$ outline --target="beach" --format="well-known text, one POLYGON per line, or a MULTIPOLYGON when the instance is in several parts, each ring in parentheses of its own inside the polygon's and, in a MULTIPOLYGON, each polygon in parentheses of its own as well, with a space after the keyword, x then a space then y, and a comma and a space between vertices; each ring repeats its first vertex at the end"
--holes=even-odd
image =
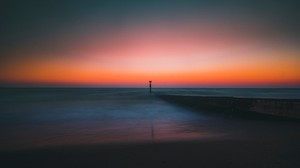
MULTIPOLYGON (((167 101, 159 97, 156 93, 178 93, 178 90, 155 90, 150 94, 147 89, 90 89, 41 88, 37 89, 29 88, 25 89, 9 89, 1 90, 1 133, 0 146, 1 164, 5 167, 147 167, 291 167, 299 167, 300 149, 300 121, 282 118, 230 115, 205 108, 189 108, 178 101, 167 101)), ((214 91, 205 90, 210 93, 214 91)))

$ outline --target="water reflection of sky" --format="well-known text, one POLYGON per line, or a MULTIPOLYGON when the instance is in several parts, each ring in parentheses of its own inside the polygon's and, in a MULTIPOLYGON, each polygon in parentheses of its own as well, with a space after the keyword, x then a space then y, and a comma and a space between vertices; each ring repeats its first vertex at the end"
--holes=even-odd
POLYGON ((114 90, 102 92, 88 89, 84 90, 54 91, 49 92, 45 89, 38 92, 30 92, 26 97, 26 93, 11 95, 10 99, 1 99, 1 105, 4 111, 1 112, 1 126, 2 124, 0 149, 15 149, 37 147, 64 145, 98 144, 119 143, 153 142, 190 140, 208 138, 222 136, 227 133, 223 131, 219 131, 213 127, 214 123, 217 119, 187 110, 167 103, 154 96, 150 96, 145 90, 114 90))
POLYGON ((123 122, 114 123, 116 122, 98 123, 73 123, 57 124, 49 125, 51 124, 24 125, 14 126, 14 128, 10 129, 11 133, 6 133, 6 136, 1 139, 1 148, 6 149, 12 149, 50 146, 65 145, 76 145, 99 144, 124 143, 149 142, 174 141, 193 140, 206 138, 221 137, 226 134, 204 125, 203 127, 194 127, 195 125, 184 122, 176 121, 162 121, 158 122, 142 121, 140 122, 135 121, 123 122))

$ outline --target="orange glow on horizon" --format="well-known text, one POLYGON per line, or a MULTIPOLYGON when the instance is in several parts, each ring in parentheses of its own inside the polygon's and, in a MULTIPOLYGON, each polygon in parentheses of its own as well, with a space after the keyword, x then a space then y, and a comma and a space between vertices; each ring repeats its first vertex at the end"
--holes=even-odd
POLYGON ((234 32, 216 32, 208 28, 202 30, 181 28, 170 31, 160 28, 154 29, 148 28, 148 29, 125 31, 118 34, 97 36, 90 37, 87 41, 82 42, 64 42, 73 47, 68 47, 62 52, 54 53, 43 51, 20 51, 7 60, 1 67, 0 76, 0 82, 6 83, 59 84, 77 85, 138 86, 143 86, 150 80, 154 81, 154 86, 230 86, 283 85, 300 85, 300 57, 299 59, 300 51, 296 48, 283 46, 279 47, 272 47, 267 40, 259 39, 263 37, 250 37, 251 35, 234 34, 234 32), (23 56, 19 58, 15 55, 23 56))
POLYGON ((47 60, 37 60, 14 62, 13 65, 7 65, 6 73, 1 74, 1 81, 32 83, 50 83, 63 84, 96 85, 138 85, 143 86, 149 79, 153 80, 156 86, 172 86, 181 85, 185 86, 194 85, 213 85, 217 86, 244 85, 264 85, 281 84, 285 85, 292 84, 299 84, 300 82, 300 69, 297 60, 284 60, 280 59, 278 60, 269 61, 268 64, 264 62, 255 62, 255 63, 248 61, 243 64, 220 67, 216 67, 209 69, 175 69, 172 71, 161 71, 163 70, 151 71, 133 70, 129 68, 129 70, 123 69, 114 69, 106 67, 97 67, 91 66, 91 63, 85 63, 78 61, 70 61, 62 62, 47 60), (8 69, 8 68, 13 67, 15 68, 8 69))

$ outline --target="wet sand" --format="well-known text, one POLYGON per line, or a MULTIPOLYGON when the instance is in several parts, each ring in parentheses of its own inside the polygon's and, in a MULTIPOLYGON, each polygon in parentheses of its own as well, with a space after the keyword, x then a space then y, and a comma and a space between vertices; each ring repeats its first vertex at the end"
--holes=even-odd
MULTIPOLYGON (((298 168, 300 164, 299 160, 300 156, 300 123, 293 121, 286 121, 267 119, 269 120, 251 118, 247 119, 228 118, 228 120, 212 126, 218 132, 227 132, 230 130, 231 136, 198 138, 191 140, 183 140, 177 141, 173 140, 163 141, 149 141, 125 143, 69 145, 53 146, 48 146, 18 150, 1 151, 0 154, 1 167, 100 167, 150 167, 148 168, 159 167, 163 168, 168 167, 220 167, 273 168, 298 168)), ((199 124, 198 128, 201 128, 201 124, 199 124)))
POLYGON ((126 144, 79 146, 67 146, 29 150, 1 153, 1 167, 109 167, 147 167, 151 168, 156 167, 233 167, 259 168, 261 167, 280 168, 297 168, 300 166, 299 161, 300 156, 299 135, 293 136, 288 133, 280 136, 286 136, 286 138, 275 136, 271 138, 257 137, 250 139, 213 140, 200 140, 181 142, 151 143, 139 144, 126 144))

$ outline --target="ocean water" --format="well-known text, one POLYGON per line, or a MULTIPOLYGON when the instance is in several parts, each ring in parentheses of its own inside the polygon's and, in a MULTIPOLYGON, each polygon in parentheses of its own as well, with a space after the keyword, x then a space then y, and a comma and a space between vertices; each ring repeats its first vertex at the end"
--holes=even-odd
POLYGON ((85 88, 2 88, 0 94, 0 150, 16 150, 32 148, 72 145, 108 144, 121 143, 148 143, 166 141, 178 141, 229 138, 234 134, 242 130, 231 128, 236 127, 229 124, 233 121, 227 117, 221 116, 209 115, 205 112, 193 111, 164 101, 155 96, 156 93, 163 94, 185 94, 235 96, 289 98, 299 98, 299 89, 154 89, 152 94, 148 93, 148 89, 107 89, 85 88))

